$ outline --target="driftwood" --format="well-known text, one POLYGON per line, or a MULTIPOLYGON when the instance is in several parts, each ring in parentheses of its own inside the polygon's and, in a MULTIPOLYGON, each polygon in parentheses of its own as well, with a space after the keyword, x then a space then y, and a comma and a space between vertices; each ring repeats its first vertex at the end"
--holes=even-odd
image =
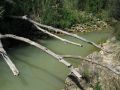
MULTIPOLYGON (((9 34, 1 35, 0 33, 0 39, 3 38, 11 38, 25 42, 38 48, 42 50, 55 58, 60 62, 67 66, 70 70, 76 77, 80 79, 82 76, 75 70, 77 69, 74 69, 73 65, 63 59, 66 58, 78 58, 86 61, 91 62, 95 64, 99 65, 112 71, 117 74, 119 73, 117 71, 113 69, 108 66, 99 64, 100 63, 89 61, 91 60, 83 58, 80 56, 69 56, 71 55, 64 56, 66 55, 62 56, 57 54, 53 52, 47 48, 29 39, 22 37, 17 36, 15 35, 9 34)), ((21 17, 12 16, 12 17, 26 20, 30 22, 39 30, 47 34, 60 40, 64 42, 79 46, 81 47, 83 45, 67 40, 62 38, 58 36, 51 33, 50 32, 43 29, 41 28, 45 28, 56 31, 56 32, 60 32, 73 37, 81 40, 95 46, 100 49, 104 51, 105 51, 104 49, 95 43, 86 39, 75 34, 70 33, 53 27, 41 24, 30 19, 25 16, 21 17)), ((2 46, 1 52, 4 52, 2 53, 1 54, 6 61, 12 71, 13 71, 14 75, 18 75, 19 73, 19 72, 15 66, 12 62, 7 55, 5 50, 3 49, 2 44, 1 42, 1 48, 2 46)))
POLYGON ((72 44, 75 45, 82 47, 82 45, 68 40, 66 39, 64 39, 56 35, 49 32, 48 31, 41 28, 34 24, 35 27, 39 30, 47 34, 60 40, 66 43, 72 44))
POLYGON ((41 24, 29 19, 28 20, 33 23, 42 27, 47 28, 51 30, 53 30, 57 32, 60 32, 64 34, 68 35, 81 40, 90 44, 91 44, 96 47, 102 50, 102 47, 101 47, 95 43, 91 41, 79 36, 76 34, 71 33, 64 31, 60 29, 54 28, 54 27, 41 24))
POLYGON ((19 75, 19 71, 18 70, 14 64, 8 56, 6 52, 3 47, 1 40, 0 41, 0 53, 10 68, 15 76, 19 75))
POLYGON ((102 67, 107 69, 111 71, 117 75, 119 75, 120 77, 120 71, 118 70, 116 70, 116 68, 108 64, 103 64, 102 62, 102 64, 95 61, 93 61, 90 59, 84 58, 80 56, 70 55, 60 55, 64 58, 70 58, 79 59, 89 62, 93 64, 95 64, 102 67))
POLYGON ((74 68, 73 65, 64 60, 62 56, 56 54, 47 48, 29 39, 22 37, 21 37, 14 35, 10 34, 6 34, 4 35, 0 35, 0 38, 11 38, 25 42, 38 48, 42 50, 55 58, 60 62, 67 66, 74 75, 79 79, 82 77, 74 68))
POLYGON ((77 35, 77 34, 70 33, 60 29, 52 27, 52 26, 45 25, 37 22, 31 19, 27 18, 26 14, 25 16, 10 16, 13 18, 23 19, 28 21, 34 24, 35 25, 37 25, 41 27, 46 28, 50 30, 57 31, 55 32, 60 32, 67 35, 71 36, 78 39, 88 43, 89 44, 90 44, 106 52, 108 51, 106 51, 100 46, 93 42, 82 37, 77 35))
MULTIPOLYGON (((38 30, 42 31, 42 32, 47 34, 57 39, 59 39, 59 40, 64 42, 67 43, 71 44, 82 47, 84 45, 82 45, 78 43, 76 43, 72 41, 62 38, 56 35, 51 33, 46 30, 43 29, 37 26, 39 25, 31 21, 28 22, 31 22, 38 30)), ((22 18, 27 19, 27 17, 25 16, 23 17, 22 18)), ((21 17, 13 17, 16 18, 21 18, 21 17)))

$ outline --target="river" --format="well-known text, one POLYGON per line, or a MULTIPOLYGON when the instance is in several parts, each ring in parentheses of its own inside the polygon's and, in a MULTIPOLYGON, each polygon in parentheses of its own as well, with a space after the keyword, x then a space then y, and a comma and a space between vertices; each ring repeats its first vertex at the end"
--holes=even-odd
MULTIPOLYGON (((64 83, 65 79, 69 73, 69 71, 67 67, 60 63, 55 59, 49 55, 44 52, 33 46, 29 46, 23 46, 16 48, 9 49, 9 50, 8 54, 13 61, 16 65, 20 72, 20 74, 18 77, 13 75, 8 67, 1 57, 0 60, 0 67, 1 65, 0 72, 0 90, 62 90, 60 89, 64 88, 64 83)), ((61 55, 65 54, 80 55, 84 57, 96 50, 97 50, 95 47, 86 43, 68 36, 60 36, 62 37, 76 42, 80 43, 85 46, 84 47, 80 47, 68 44, 66 44, 60 41, 53 38, 52 38, 45 40, 39 40, 41 44, 47 47, 56 53, 61 55)), ((97 43, 103 43, 110 35, 110 33, 106 31, 102 32, 92 32, 84 34, 78 34, 88 39, 97 43)), ((77 67, 78 66, 80 62, 79 60, 69 59, 68 61, 72 63, 73 65, 77 67)))

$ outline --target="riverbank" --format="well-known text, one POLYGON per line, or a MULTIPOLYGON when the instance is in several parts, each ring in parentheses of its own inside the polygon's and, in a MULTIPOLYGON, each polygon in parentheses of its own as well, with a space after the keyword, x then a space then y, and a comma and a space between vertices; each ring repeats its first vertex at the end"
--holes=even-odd
MULTIPOLYGON (((112 31, 113 29, 107 22, 100 20, 97 21, 93 23, 95 24, 85 23, 87 24, 76 24, 74 25, 70 28, 66 28, 65 31, 69 31, 68 32, 77 34, 78 33, 86 33, 98 31, 112 31)), ((64 35, 64 34, 59 32, 55 32, 50 30, 50 32, 55 34, 58 35, 64 35)))
MULTIPOLYGON (((18 77, 14 77, 10 70, 6 65, 6 64, 1 57, 0 62, 0 66, 3 68, 0 68, 1 72, 0 72, 1 74, 0 90, 34 90, 36 87, 36 90, 60 90, 65 87, 63 86, 65 85, 64 82, 66 78, 70 71, 64 65, 57 61, 55 59, 44 52, 32 46, 28 45, 24 45, 25 43, 22 44, 25 46, 18 47, 14 47, 8 50, 7 51, 9 56, 15 64, 20 71, 20 75, 18 77)), ((62 42, 57 39, 52 38, 44 39, 40 39, 39 42, 41 44, 58 54, 63 55, 69 54, 70 55, 80 55, 84 57, 96 50, 97 48, 89 44, 74 38, 65 35, 61 37, 67 39, 74 41, 75 41, 83 45, 85 47, 78 47, 70 44, 66 44, 62 42)), ((95 32, 85 33, 87 34, 81 33, 77 35, 79 35, 94 42, 99 44, 100 43, 106 40, 110 35, 110 33, 109 32, 105 32, 101 31, 103 32, 95 32), (100 38, 95 38, 95 37, 99 37, 100 38)), ((67 61, 71 63, 76 67, 78 67, 79 60, 71 59, 66 59, 67 61)))
MULTIPOLYGON (((83 76, 84 77, 81 82, 80 80, 79 83, 85 90, 119 90, 120 88, 120 80, 119 76, 109 70, 93 64, 91 62, 91 64, 84 61, 82 62, 81 63, 77 69, 83 76)), ((119 63, 120 55, 120 46, 119 48, 120 42, 118 41, 114 38, 110 39, 112 40, 107 40, 107 42, 103 44, 103 48, 111 53, 106 53, 102 51, 98 52, 95 52, 87 56, 87 58, 93 60, 91 61, 96 61, 101 64, 105 64, 110 66, 111 67, 115 67, 113 68, 119 72, 120 68, 120 61, 119 63)), ((65 89, 63 90, 81 90, 83 89, 79 89, 77 85, 69 78, 67 78, 65 82, 65 89)))

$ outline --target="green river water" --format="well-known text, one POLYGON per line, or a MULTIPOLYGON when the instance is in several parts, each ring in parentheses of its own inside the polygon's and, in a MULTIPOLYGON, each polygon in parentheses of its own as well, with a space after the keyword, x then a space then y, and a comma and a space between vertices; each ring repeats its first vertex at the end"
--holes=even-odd
MULTIPOLYGON (((55 59, 37 48, 27 45, 29 46, 20 47, 12 49, 9 50, 8 54, 13 61, 16 65, 20 72, 20 76, 13 76, 13 75, 8 67, 1 57, 0 60, 0 67, 1 65, 0 72, 0 90, 62 90, 60 89, 64 88, 64 83, 65 79, 69 73, 69 71, 67 67, 60 63, 55 59)), ((68 44, 64 44, 64 43, 58 40, 52 38, 45 40, 39 40, 41 44, 47 47, 56 53, 61 55, 65 54, 80 55, 84 57, 89 54, 98 49, 95 48, 95 47, 86 43, 68 36, 61 36, 63 37, 70 40, 75 41, 84 45, 84 47, 80 47, 68 44)), ((85 34, 79 34, 82 36, 97 43, 103 43, 110 35, 110 33, 105 31, 106 32, 93 32, 85 34)), ((69 63, 70 62, 77 67, 79 65, 80 61, 72 59, 69 59, 69 63)))

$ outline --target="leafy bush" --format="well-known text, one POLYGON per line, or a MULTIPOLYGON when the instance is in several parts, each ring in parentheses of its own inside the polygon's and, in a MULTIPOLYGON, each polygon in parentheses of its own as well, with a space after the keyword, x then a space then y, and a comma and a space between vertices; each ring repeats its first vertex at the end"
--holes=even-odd
POLYGON ((43 23, 51 25, 55 27, 62 28, 70 27, 71 26, 76 23, 77 23, 78 15, 77 17, 77 12, 75 10, 71 10, 65 6, 65 2, 62 1, 62 0, 58 2, 57 1, 57 0, 52 0, 48 1, 48 2, 44 4, 44 9, 41 20, 43 23))
POLYGON ((34 19, 36 19, 41 22, 45 24, 51 25, 55 27, 62 28, 68 28, 72 26, 73 24, 80 23, 87 23, 92 21, 93 23, 93 16, 95 16, 101 19, 106 18, 107 18, 107 16, 106 9, 107 5, 106 3, 110 0, 7 0, 3 1, 1 0, 0 2, 0 4, 1 2, 5 9, 5 11, 4 15, 19 15, 17 16, 24 15, 28 15, 34 19), (88 13, 92 13, 92 15, 90 14, 88 13))

